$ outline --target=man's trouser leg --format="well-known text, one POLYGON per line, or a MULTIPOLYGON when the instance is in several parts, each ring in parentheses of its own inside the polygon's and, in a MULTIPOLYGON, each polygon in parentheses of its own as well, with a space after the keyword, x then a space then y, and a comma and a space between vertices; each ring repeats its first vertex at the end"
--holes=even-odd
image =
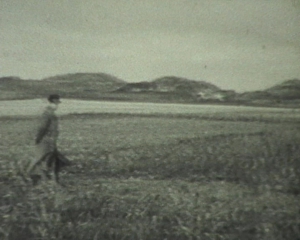
POLYGON ((48 179, 47 174, 47 168, 45 163, 46 163, 48 158, 51 157, 52 152, 50 150, 47 146, 41 144, 37 146, 37 152, 36 157, 31 163, 27 171, 27 174, 30 175, 35 172, 35 171, 37 167, 40 168, 36 175, 42 177, 42 179, 48 179), (45 166, 40 166, 43 164, 45 166))

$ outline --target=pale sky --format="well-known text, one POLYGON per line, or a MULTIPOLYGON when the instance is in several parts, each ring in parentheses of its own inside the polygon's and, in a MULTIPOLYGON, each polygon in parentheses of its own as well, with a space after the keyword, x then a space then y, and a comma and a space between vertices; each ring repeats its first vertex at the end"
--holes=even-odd
POLYGON ((114 75, 128 82, 149 81, 161 76, 175 76, 210 82, 224 89, 233 89, 237 91, 246 91, 263 89, 286 80, 300 77, 300 0, 104 0, 0 0, 0 76, 18 76, 24 79, 40 79, 55 75, 80 72, 102 72, 114 75))

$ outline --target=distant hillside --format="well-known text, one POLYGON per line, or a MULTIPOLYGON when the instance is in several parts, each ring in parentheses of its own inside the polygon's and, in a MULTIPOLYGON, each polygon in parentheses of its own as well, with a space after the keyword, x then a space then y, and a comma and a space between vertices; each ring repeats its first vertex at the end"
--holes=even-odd
POLYGON ((131 92, 145 92, 156 91, 156 84, 152 82, 138 82, 136 83, 128 83, 122 86, 114 92, 130 93, 131 92))
POLYGON ((265 90, 265 92, 274 96, 275 98, 283 100, 287 100, 300 99, 300 80, 298 79, 291 79, 293 80, 288 80, 283 82, 283 83, 276 85, 270 88, 265 90))
POLYGON ((13 77, 8 77, 0 78, 0 99, 14 99, 33 98, 44 97, 52 93, 59 93, 62 97, 83 98, 97 98, 102 93, 113 91, 126 84, 126 82, 113 76, 103 73, 77 73, 73 74, 60 75, 43 79, 44 80, 23 80, 19 78, 13 77))
POLYGON ((166 76, 154 80, 150 82, 128 83, 120 88, 115 92, 130 93, 149 93, 158 95, 168 97, 173 96, 173 98, 178 99, 196 102, 213 100, 216 101, 222 101, 227 100, 235 96, 235 91, 226 91, 222 90, 218 87, 210 83, 203 81, 198 81, 172 76, 166 76))
POLYGON ((171 76, 167 76, 165 77, 159 78, 154 80, 150 82, 129 83, 118 89, 118 91, 123 92, 145 92, 149 91, 160 92, 185 92, 190 94, 194 94, 200 92, 198 91, 208 90, 217 91, 221 89, 212 84, 202 81, 189 80, 189 79, 171 76))
POLYGON ((153 82, 156 86, 156 91, 165 92, 186 92, 190 93, 197 94, 202 91, 217 91, 221 90, 220 88, 212 84, 208 83, 204 81, 200 81, 190 80, 185 78, 181 78, 172 76, 169 76, 165 77, 159 78, 153 81, 153 82))
POLYGON ((19 99, 33 98, 32 97, 32 91, 31 87, 32 83, 31 84, 32 80, 23 80, 18 77, 2 77, 4 78, 0 78, 0 100, 19 99))
POLYGON ((90 99, 99 100, 127 101, 150 102, 165 102, 188 103, 216 103, 218 102, 232 104, 245 104, 265 106, 293 106, 298 107, 300 100, 300 80, 296 79, 288 80, 267 89, 259 91, 245 92, 239 94, 232 90, 224 90, 210 83, 203 81, 197 81, 174 76, 167 76, 155 79, 152 81, 146 82, 128 83, 114 76, 104 73, 76 73, 72 74, 59 75, 39 80, 23 80, 17 77, 6 77, 0 78, 0 100, 21 99, 44 98, 52 93, 58 93, 64 98, 90 99))
POLYGON ((111 75, 103 73, 76 73, 74 74, 60 75, 43 79, 41 82, 43 82, 43 86, 46 90, 48 86, 52 90, 50 91, 56 90, 57 87, 68 93, 74 93, 80 94, 80 92, 93 92, 97 93, 104 92, 109 92, 117 89, 127 83, 125 81, 111 75))
POLYGON ((247 92, 240 94, 236 97, 237 100, 252 103, 273 104, 275 104, 287 102, 291 103, 291 101, 300 99, 300 80, 296 79, 292 79, 294 80, 288 80, 274 86, 270 88, 260 91, 247 92))
POLYGON ((16 99, 37 98, 44 97, 52 93, 59 93, 62 97, 71 98, 105 100, 134 101, 161 102, 186 102, 193 103, 207 101, 226 101, 234 98, 236 92, 223 90, 213 84, 202 81, 198 81, 172 76, 161 77, 150 82, 127 83, 124 81, 113 76, 103 73, 78 73, 74 74, 68 74, 55 76, 39 80, 25 80, 15 77, 10 77, 0 78, 0 99, 16 99))
POLYGON ((239 94, 236 98, 236 99, 241 100, 247 101, 260 100, 274 100, 276 99, 275 96, 270 93, 269 93, 266 91, 254 91, 250 92, 246 92, 239 94))
POLYGON ((114 76, 104 73, 73 73, 75 74, 70 74, 58 75, 42 79, 42 80, 47 81, 58 81, 61 83, 75 83, 73 82, 80 83, 86 81, 98 84, 104 84, 108 83, 109 84, 113 83, 122 84, 126 83, 125 81, 118 78, 114 76))

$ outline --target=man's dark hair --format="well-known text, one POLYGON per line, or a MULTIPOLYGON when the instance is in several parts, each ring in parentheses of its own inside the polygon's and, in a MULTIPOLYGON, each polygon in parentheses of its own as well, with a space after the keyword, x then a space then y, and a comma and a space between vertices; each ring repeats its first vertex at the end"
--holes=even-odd
POLYGON ((53 102, 53 100, 60 100, 60 96, 57 94, 52 94, 48 96, 48 100, 49 102, 53 102))

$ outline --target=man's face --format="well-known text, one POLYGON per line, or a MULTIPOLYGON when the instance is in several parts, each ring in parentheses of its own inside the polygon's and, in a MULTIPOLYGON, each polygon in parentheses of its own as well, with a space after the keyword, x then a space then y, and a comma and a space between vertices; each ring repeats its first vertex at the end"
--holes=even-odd
POLYGON ((57 105, 59 105, 61 103, 59 99, 54 99, 52 102, 57 105))
POLYGON ((55 111, 57 109, 59 104, 61 103, 59 99, 53 99, 51 103, 55 106, 55 111))

